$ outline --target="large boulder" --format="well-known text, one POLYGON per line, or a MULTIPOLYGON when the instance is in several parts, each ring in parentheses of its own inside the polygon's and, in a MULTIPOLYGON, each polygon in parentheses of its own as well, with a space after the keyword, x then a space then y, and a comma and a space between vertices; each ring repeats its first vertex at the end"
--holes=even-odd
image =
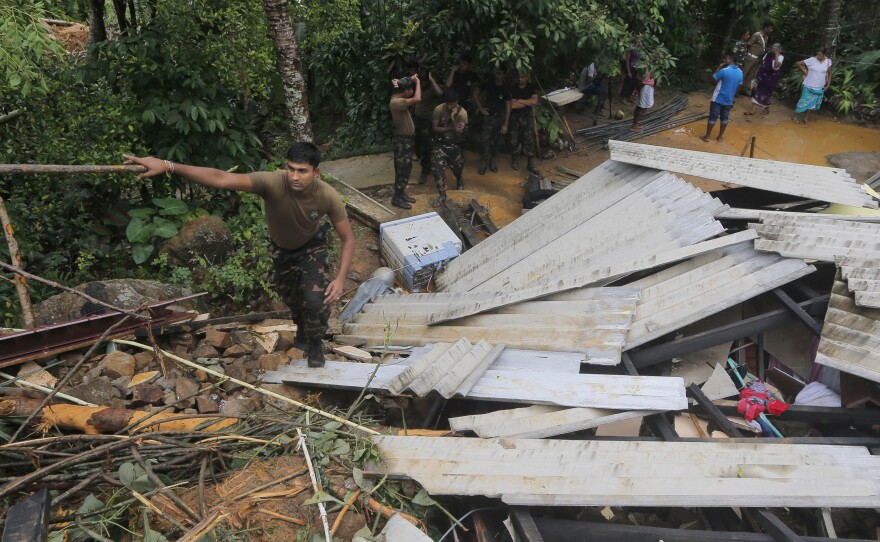
MULTIPOLYGON (((124 309, 135 308, 145 303, 151 303, 191 295, 193 291, 187 286, 167 284, 158 281, 131 279, 110 280, 90 282, 78 286, 74 289, 104 302, 124 309)), ((109 311, 105 307, 98 305, 72 293, 65 292, 49 298, 34 306, 35 317, 37 325, 46 325, 65 322, 109 311)), ((198 298, 180 303, 180 308, 205 311, 204 302, 198 298)))
POLYGON ((176 265, 189 265, 195 258, 202 257, 209 261, 217 262, 228 254, 231 247, 232 235, 229 228, 221 218, 212 215, 208 215, 193 219, 185 224, 178 233, 163 246, 161 253, 167 253, 169 257, 169 263, 176 265))

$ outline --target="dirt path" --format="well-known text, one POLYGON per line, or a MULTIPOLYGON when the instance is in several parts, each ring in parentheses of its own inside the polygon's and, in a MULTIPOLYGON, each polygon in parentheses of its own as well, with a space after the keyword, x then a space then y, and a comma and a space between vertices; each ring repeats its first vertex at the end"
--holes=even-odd
MULTIPOLYGON (((880 131, 834 120, 827 110, 807 126, 789 121, 793 111, 783 104, 772 104, 770 114, 743 115, 749 108, 750 98, 738 97, 723 142, 716 142, 714 136, 708 144, 699 139, 706 129, 705 120, 638 140, 639 143, 735 155, 739 155, 752 133, 756 135, 756 158, 768 159, 818 165, 829 165, 825 156, 835 153, 858 151, 875 151, 880 148, 880 131)), ((479 158, 477 152, 465 151, 465 191, 449 190, 450 198, 459 203, 465 203, 474 198, 489 208, 490 216, 501 227, 520 216, 522 191, 521 184, 526 178, 525 167, 516 172, 511 169, 508 156, 503 155, 498 159, 499 172, 478 175, 479 158)), ((360 187, 374 187, 364 191, 390 207, 393 164, 389 153, 329 162, 322 166, 350 184, 360 187)), ((609 158, 605 149, 590 154, 582 143, 579 151, 558 153, 554 159, 537 161, 539 169, 548 173, 559 164, 580 171, 589 171, 609 158)), ((415 184, 420 169, 416 163, 409 193, 418 200, 411 211, 400 211, 401 218, 431 211, 430 200, 438 194, 432 180, 421 186, 415 184)), ((710 93, 706 90, 688 94, 689 104, 684 113, 709 111, 710 93)), ((573 130, 593 125, 593 119, 574 113, 570 105, 564 113, 573 130)), ((726 186, 713 181, 683 176, 703 190, 714 190, 726 186)), ((674 93, 660 90, 657 96, 657 107, 670 98, 674 93)), ((632 114, 631 107, 621 108, 629 119, 632 114)), ((446 183, 455 183, 449 174, 446 183)))

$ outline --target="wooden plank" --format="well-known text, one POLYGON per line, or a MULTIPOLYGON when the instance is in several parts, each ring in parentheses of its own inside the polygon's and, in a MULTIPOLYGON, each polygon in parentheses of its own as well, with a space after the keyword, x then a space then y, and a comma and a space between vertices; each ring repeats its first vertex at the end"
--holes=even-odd
POLYGON ((452 218, 456 226, 453 231, 460 232, 460 237, 463 237, 472 248, 481 242, 482 238, 463 214, 456 203, 452 199, 447 199, 444 204, 445 208, 452 218))
POLYGON ((485 229, 490 235, 497 233, 499 229, 494 223, 490 217, 487 209, 480 204, 476 199, 472 199, 469 204, 472 211, 485 229))
POLYGON ((348 184, 328 174, 324 174, 320 177, 337 191, 346 203, 346 208, 356 217, 372 228, 377 230, 382 223, 398 219, 396 214, 392 211, 348 184))

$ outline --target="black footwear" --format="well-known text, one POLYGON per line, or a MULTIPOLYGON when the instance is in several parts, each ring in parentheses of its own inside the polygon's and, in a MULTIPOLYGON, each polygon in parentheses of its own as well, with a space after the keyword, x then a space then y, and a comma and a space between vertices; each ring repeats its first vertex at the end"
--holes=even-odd
POLYGON ((427 182, 430 171, 424 168, 423 168, 420 175, 418 182, 419 185, 423 185, 427 182))
POLYGON ((463 179, 459 178, 458 180, 457 178, 457 189, 460 190, 464 190, 464 184, 463 179))
POLYGON ((535 166, 533 157, 529 156, 531 157, 528 157, 527 168, 528 171, 535 174, 538 174, 539 172, 535 166))
POLYGON ((391 205, 404 209, 410 209, 413 207, 404 199, 402 191, 401 192, 395 191, 391 201, 391 205))
POLYGON ((520 170, 519 169, 518 157, 514 154, 511 159, 511 168, 516 171, 520 170))
POLYGON ((486 165, 481 163, 480 167, 479 165, 478 173, 479 175, 483 175, 486 173, 486 169, 487 169, 486 165))
POLYGON ((325 361, 322 342, 320 339, 314 339, 309 341, 308 346, 308 351, 307 355, 308 361, 308 367, 316 368, 325 366, 325 361))
POLYGON ((409 203, 415 203, 416 199, 408 195, 404 192, 402 192, 401 195, 401 199, 409 203))
POLYGON ((432 207, 437 208, 441 207, 445 204, 447 197, 447 196, 445 191, 440 191, 439 199, 433 200, 431 202, 432 207))
POLYGON ((303 327, 300 323, 296 322, 296 329, 294 341, 294 347, 306 352, 308 347, 307 345, 307 341, 304 336, 303 327))
POLYGON ((497 165, 496 161, 494 157, 492 157, 489 162, 489 170, 493 172, 494 173, 498 171, 497 165))

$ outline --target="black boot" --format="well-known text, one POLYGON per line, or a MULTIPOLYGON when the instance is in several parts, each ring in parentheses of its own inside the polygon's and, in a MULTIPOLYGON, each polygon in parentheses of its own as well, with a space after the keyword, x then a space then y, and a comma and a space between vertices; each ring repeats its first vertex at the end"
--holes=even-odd
POLYGON ((518 171, 519 170, 518 155, 514 154, 511 159, 511 168, 516 171, 518 171))
POLYGON ((401 198, 405 201, 409 203, 415 203, 416 199, 410 196, 404 192, 401 192, 401 198))
POLYGON ((487 161, 483 159, 481 159, 480 165, 478 170, 478 174, 483 176, 486 172, 487 166, 487 161))
POLYGON ((460 190, 464 190, 464 184, 463 179, 459 177, 458 179, 457 177, 457 189, 460 190))
POLYGON ((439 193, 439 198, 431 202, 431 205, 435 208, 441 207, 445 204, 447 197, 446 191, 442 189, 439 193))
POLYGON ((311 339, 308 344, 307 362, 309 367, 316 368, 323 367, 325 364, 322 341, 319 339, 311 339))
POLYGON ((535 166, 534 163, 534 159, 531 155, 530 157, 529 155, 527 165, 527 170, 532 173, 534 174, 538 174, 539 172, 535 166))
POLYGON ((430 172, 429 168, 425 168, 423 167, 417 184, 421 185, 425 184, 427 182, 430 172))
POLYGON ((404 209, 411 209, 412 207, 402 196, 402 191, 395 191, 391 201, 391 205, 404 209))
POLYGON ((490 158, 488 169, 494 173, 498 171, 498 169, 495 157, 494 156, 490 158))
POLYGON ((307 341, 304 335, 303 327, 301 323, 295 321, 296 327, 295 337, 293 346, 301 350, 305 353, 308 347, 307 345, 307 341))

